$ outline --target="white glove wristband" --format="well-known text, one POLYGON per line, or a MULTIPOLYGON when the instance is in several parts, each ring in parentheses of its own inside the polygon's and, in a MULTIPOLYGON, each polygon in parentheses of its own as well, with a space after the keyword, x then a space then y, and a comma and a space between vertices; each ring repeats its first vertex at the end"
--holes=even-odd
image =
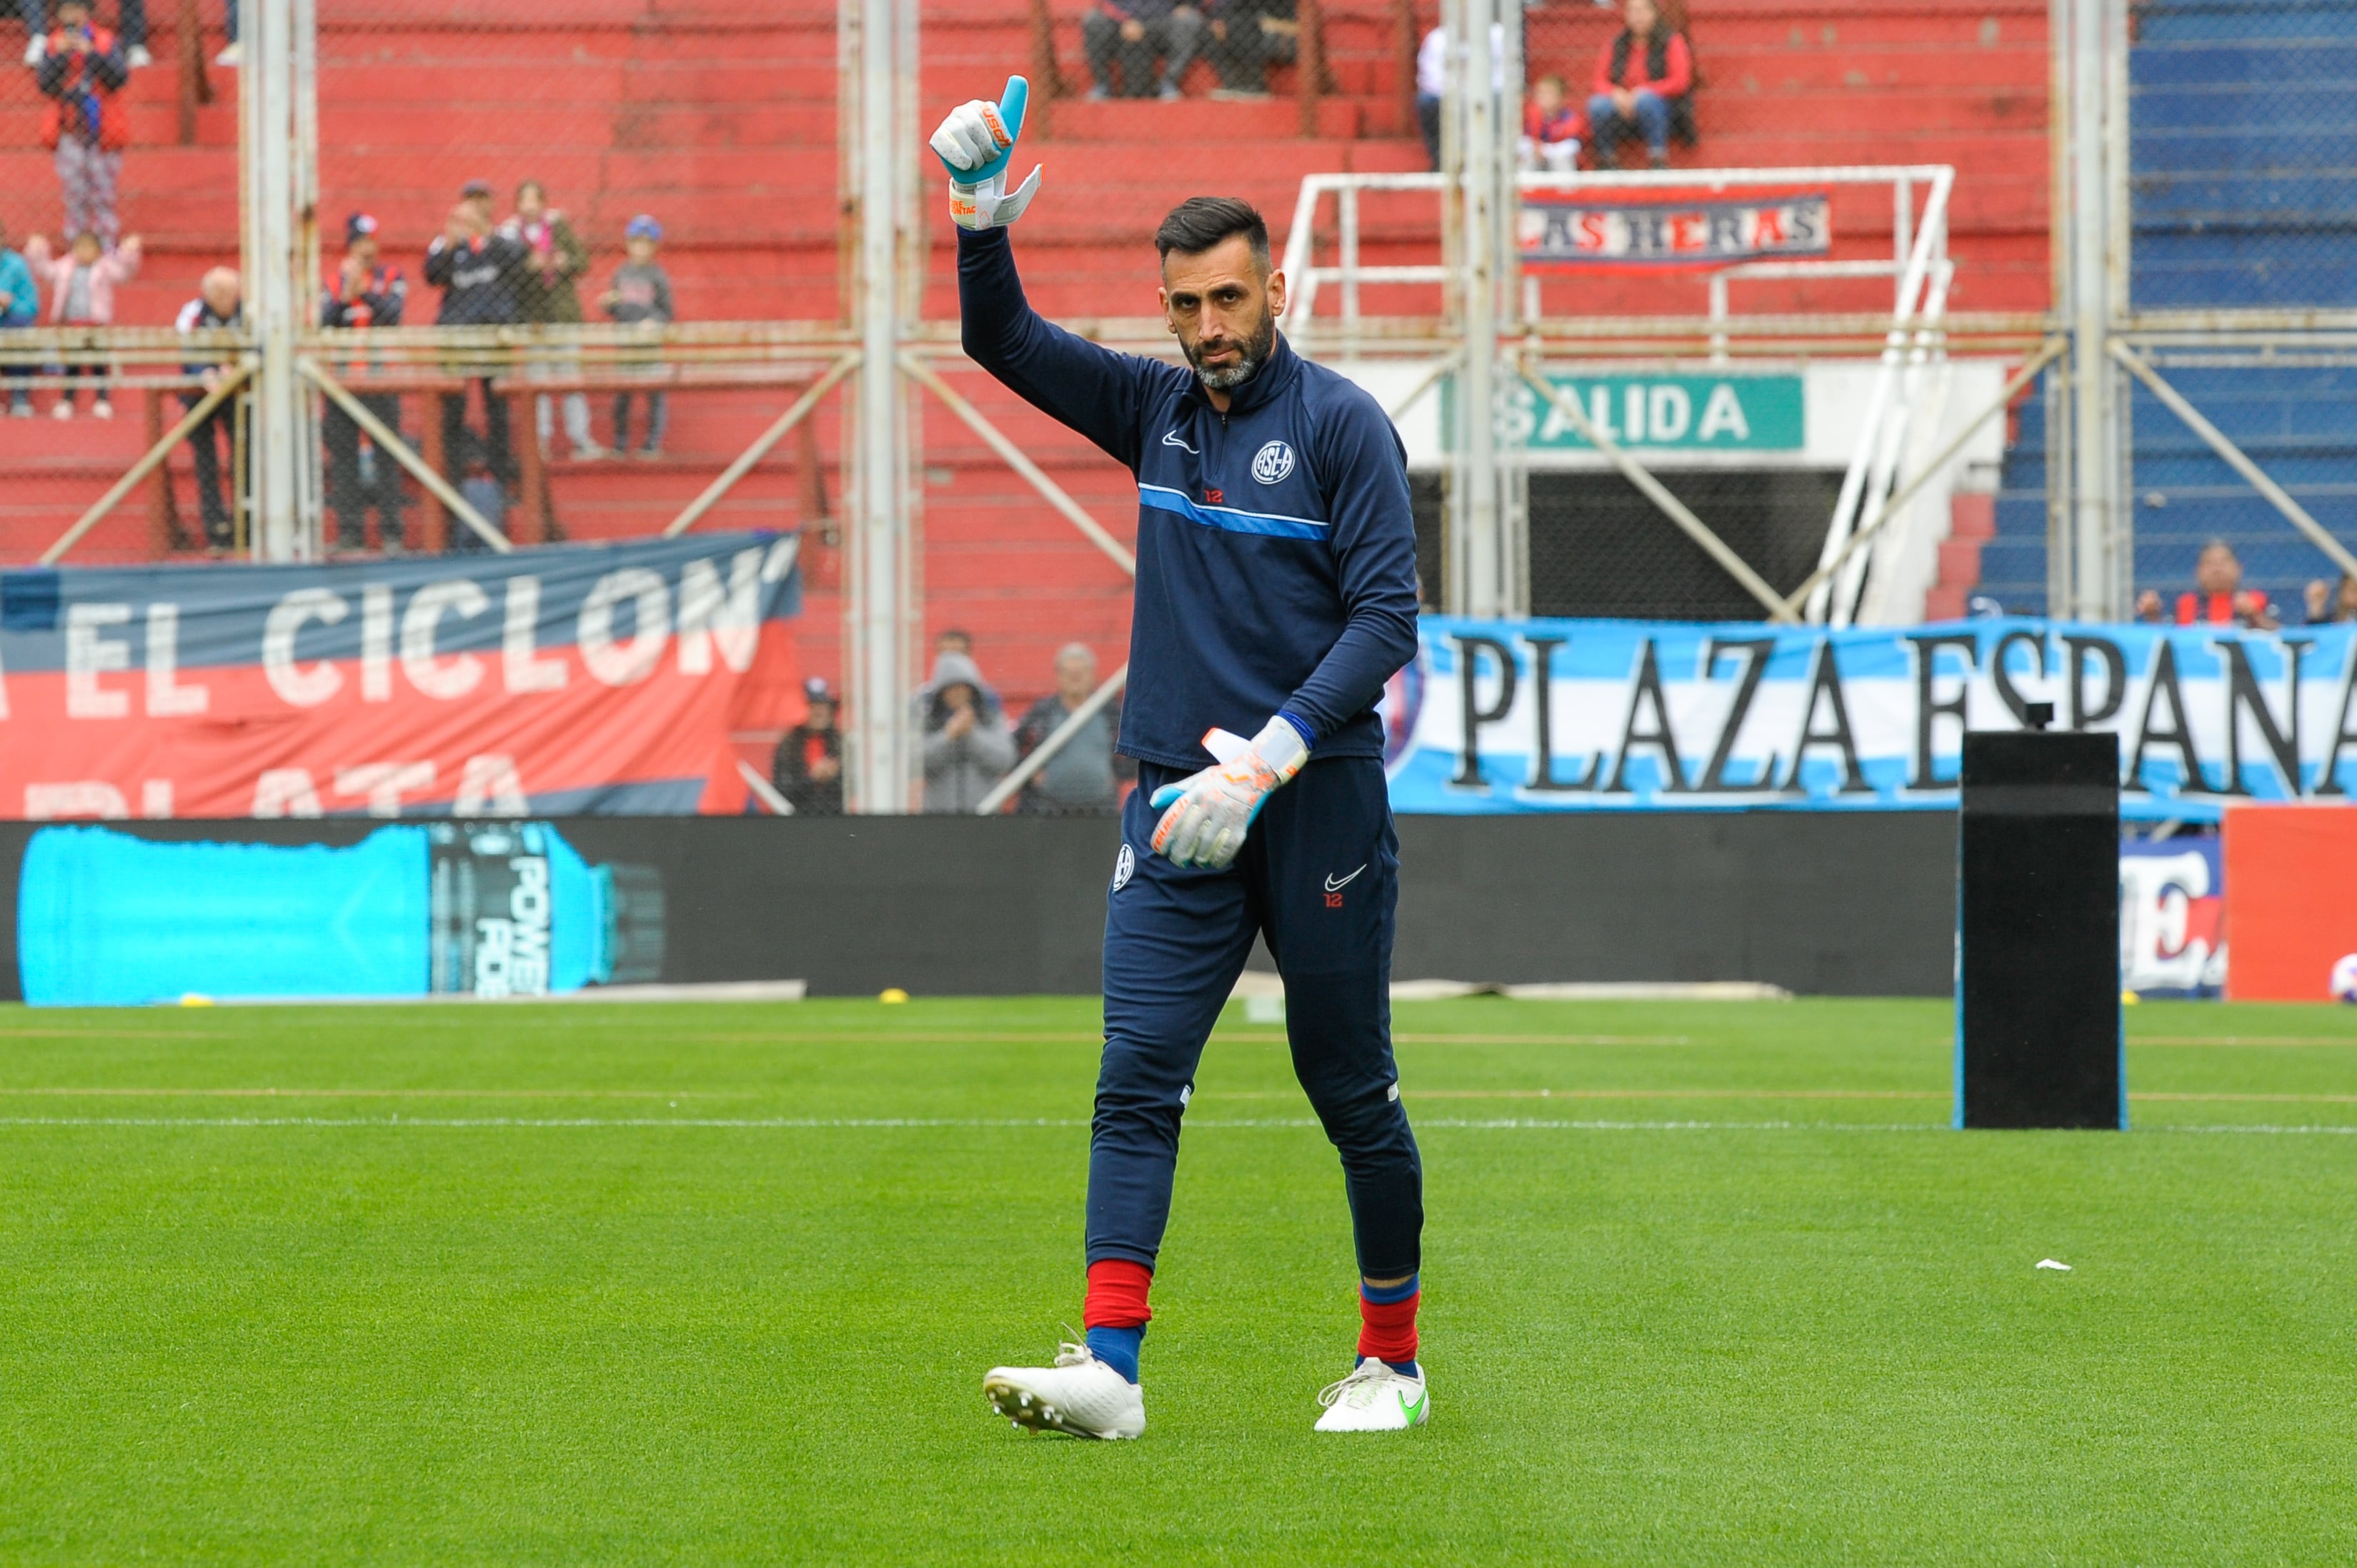
POLYGON ((976 231, 1009 226, 1021 216, 1040 187, 1040 168, 1037 166, 1012 195, 1005 193, 1005 174, 993 175, 977 185, 967 185, 952 180, 950 185, 952 219, 958 226, 976 231))
POLYGON ((1279 783, 1290 782, 1308 758, 1309 747, 1291 722, 1280 715, 1272 717, 1253 741, 1253 748, 1275 775, 1279 783))

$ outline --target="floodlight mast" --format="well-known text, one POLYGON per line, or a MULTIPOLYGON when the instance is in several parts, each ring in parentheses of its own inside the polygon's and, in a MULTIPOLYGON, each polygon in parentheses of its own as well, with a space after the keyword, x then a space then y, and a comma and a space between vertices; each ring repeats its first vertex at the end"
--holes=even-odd
POLYGON ((910 255, 921 254, 914 207, 917 161, 905 154, 914 145, 917 18, 914 0, 843 0, 845 100, 854 106, 845 147, 851 188, 857 191, 856 302, 862 358, 853 416, 854 505, 845 626, 849 712, 845 768, 849 807, 861 814, 908 812, 913 772, 909 699, 913 691, 914 488, 908 482, 912 424, 898 366, 904 315, 912 310, 914 292, 905 275, 910 255))
POLYGON ((2115 621, 2126 614, 2133 574, 2132 508, 2126 506, 2128 403, 2109 351, 2111 335, 2127 309, 2126 92, 2126 0, 2054 0, 2056 83, 2064 102, 2067 146, 2060 180, 2068 217, 2056 225, 2066 312, 2073 344, 2068 447, 2070 504, 2050 538, 2050 607, 2052 612, 2086 621, 2115 621))
POLYGON ((256 560, 313 560, 320 555, 316 485, 317 442, 296 362, 316 252, 316 16, 312 0, 242 0, 244 62, 240 74, 243 310, 257 360, 249 405, 249 548, 256 560))
POLYGON ((1512 139, 1521 123, 1522 26, 1513 0, 1446 0, 1444 24, 1449 31, 1442 159, 1449 188, 1443 221, 1454 228, 1458 265, 1454 302, 1462 347, 1445 512, 1444 602, 1452 614, 1491 618, 1528 613, 1525 559, 1518 527, 1523 475, 1500 440, 1500 344, 1519 275, 1516 235, 1519 201, 1512 139))

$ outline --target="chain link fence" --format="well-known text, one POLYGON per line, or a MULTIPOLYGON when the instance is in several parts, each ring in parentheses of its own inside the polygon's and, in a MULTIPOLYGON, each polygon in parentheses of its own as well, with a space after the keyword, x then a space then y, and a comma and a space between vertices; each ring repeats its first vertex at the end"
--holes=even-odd
MULTIPOLYGON (((19 0, 0 8, 0 559, 35 560, 204 393, 201 369, 232 363, 235 345, 210 338, 184 344, 170 329, 208 267, 236 261, 239 228, 235 75, 221 0, 99 0, 93 5, 19 0)), ((194 504, 192 448, 177 453, 147 488, 147 504, 124 508, 79 542, 77 560, 145 560, 184 540, 174 501, 194 504)), ((225 419, 217 453, 232 465, 240 438, 225 419)))
POLYGON ((2132 0, 2129 15, 2130 173, 2135 245, 2130 294, 2136 309, 2331 307, 2357 303, 2357 177, 2344 152, 2357 118, 2349 83, 2357 77, 2357 5, 2339 0, 2132 0))
MULTIPOLYGON (((1541 616, 1622 618, 1760 621, 1762 606, 1625 478, 1612 472, 1543 472, 1531 475, 1528 494, 1531 613, 1541 616)), ((1842 476, 1808 468, 1759 472, 1670 471, 1657 477, 1779 594, 1791 594, 1815 568, 1842 476)))
POLYGON ((2136 614, 2155 619, 2237 619, 2255 624, 2357 618, 2357 588, 2344 601, 2335 560, 2248 478, 2213 435, 2256 465, 2290 502, 2345 544, 2357 543, 2357 354, 2316 336, 2317 313, 2357 306, 2357 185, 2343 150, 2357 124, 2357 5, 2337 0, 2134 0, 2128 60, 2131 310, 2139 328, 2192 310, 2207 319, 2162 336, 2130 334, 2146 371, 2125 371, 2128 486, 2122 505, 2132 516, 2136 614))
MULTIPOLYGON (((479 551, 494 532, 517 546, 642 538, 695 528, 800 531, 799 669, 840 687, 844 415, 849 300, 839 174, 837 8, 810 0, 756 5, 747 0, 497 0, 464 6, 417 0, 370 6, 324 0, 317 5, 317 335, 309 364, 320 428, 319 533, 329 551, 479 551)), ((741 761, 768 774, 780 735, 736 735, 741 761)))

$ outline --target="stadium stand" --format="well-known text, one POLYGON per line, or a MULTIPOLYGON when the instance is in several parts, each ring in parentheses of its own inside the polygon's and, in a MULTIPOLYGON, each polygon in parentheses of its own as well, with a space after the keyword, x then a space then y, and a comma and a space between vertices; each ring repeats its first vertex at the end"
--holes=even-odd
MULTIPOLYGON (((1774 0, 1720 0, 1695 7, 1690 23, 1705 83, 1696 100, 1698 145, 1674 151, 1683 166, 1953 161, 1960 168, 1952 248, 1959 262, 1958 309, 2042 310, 2049 296, 2046 6, 2038 0, 1872 0, 1846 6, 1774 0)), ((1137 264, 1159 198, 1189 194, 1192 187, 1141 179, 1171 133, 1239 140, 1239 186, 1281 225, 1301 173, 1315 169, 1416 170, 1424 153, 1400 108, 1407 49, 1388 15, 1329 5, 1323 11, 1337 95, 1321 105, 1320 133, 1356 129, 1350 139, 1299 139, 1293 70, 1276 76, 1277 102, 1243 106, 1199 102, 1211 78, 1200 66, 1183 104, 1056 102, 1040 153, 1051 178, 1079 161, 1086 199, 1065 208, 1075 184, 1069 174, 1027 222, 1020 242, 1026 275, 1043 307, 1085 315, 1135 315, 1151 310, 1150 278, 1137 264)), ((1041 511, 1018 481, 949 422, 929 416, 928 461, 956 476, 955 512, 938 501, 929 512, 929 595, 953 590, 936 572, 946 526, 971 539, 982 567, 1006 523, 1041 511)), ((972 377, 967 390, 1057 476, 1121 532, 1126 479, 1073 437, 972 377)), ((1597 53, 1618 26, 1614 13, 1579 0, 1560 0, 1529 15, 1529 70, 1587 80, 1597 53)), ((1429 262, 1428 208, 1400 207, 1387 228, 1372 202, 1361 242, 1368 263, 1429 262)), ((1580 279, 1577 311, 1608 315, 1664 309, 1661 291, 1614 278, 1580 279)), ((942 108, 974 78, 1024 67, 1003 32, 996 53, 945 79, 929 55, 928 85, 947 81, 942 108)), ((1085 82, 1076 22, 1061 14, 1054 32, 1059 76, 1075 94, 1085 82)), ((1126 591, 1100 559, 1082 558, 1086 583, 1105 582, 1117 603, 1126 591)), ((952 309, 944 251, 937 254, 931 309, 952 309)), ((1857 305, 1794 291, 1792 308, 1857 305)), ((1879 226, 1869 245, 1887 253, 1888 211, 1858 226, 1879 226)), ((954 614, 987 632, 991 617, 978 606, 954 614)), ((1365 309, 1378 315, 1392 306, 1371 285, 1365 309)), ((1419 9, 1414 38, 1432 22, 1429 6, 1419 9)))
MULTIPOLYGON (((2047 242, 2049 70, 2045 5, 2030 0, 1875 0, 1844 5, 1771 0, 1702 0, 1684 8, 1700 83, 1695 95, 1695 146, 1673 148, 1673 166, 1748 167, 1947 162, 1959 169, 1950 243, 1960 270, 1953 309, 2002 311, 2043 309, 2051 286, 2047 242)), ((1599 50, 1620 28, 1617 9, 1558 2, 1529 15, 1528 70, 1587 82, 1599 50)), ((1593 309, 1601 315, 1644 308, 1632 292, 1602 287, 1593 309)), ((1795 292, 1792 309, 1824 308, 1826 303, 1795 292)), ((1862 227, 1836 209, 1837 234, 1862 227)), ((1845 295, 1832 308, 1855 307, 1845 295)))
POLYGON ((1939 570, 1935 583, 1927 592, 1923 617, 1929 620, 1962 618, 1982 575, 1982 553, 1995 533, 1995 495, 1987 493, 1960 491, 1951 498, 1951 532, 1938 548, 1939 570))
MULTIPOLYGON (((2137 309, 2346 306, 2357 284, 2348 241, 2357 205, 2342 155, 2357 120, 2345 83, 2357 72, 2357 12, 2290 0, 2142 0, 2130 59, 2134 259, 2130 290, 2137 309)), ((2302 585, 2324 570, 2323 557, 2141 386, 2132 404, 2136 586, 2173 587, 2189 580, 2203 542, 2226 538, 2244 561, 2248 585, 2295 607, 2302 585)), ((2329 527, 2345 531, 2351 521, 2350 462, 2357 456, 2357 373, 2343 368, 2172 369, 2172 383, 2329 527)), ((1980 591, 2025 614, 2046 610, 2045 407, 2036 397, 2024 403, 1996 509, 1996 535, 1982 553, 1980 591)))
MULTIPOLYGON (((631 213, 661 216, 683 319, 835 318, 843 308, 836 202, 836 7, 810 1, 699 0, 654 11, 626 0, 501 0, 463 11, 427 0, 397 0, 357 13, 329 0, 321 13, 322 213, 328 227, 362 207, 382 220, 387 258, 410 273, 414 320, 430 320, 433 295, 417 278, 421 252, 465 178, 494 180, 504 213, 516 179, 537 176, 590 240, 593 285, 611 271, 631 213)), ((1049 193, 1022 231, 1023 264, 1039 306, 1065 317, 1143 317, 1155 309, 1143 250, 1154 219, 1201 182, 1158 173, 1175 140, 1233 149, 1227 184, 1284 223, 1305 173, 1425 166, 1406 97, 1414 41, 1435 17, 1429 0, 1330 0, 1315 9, 1321 91, 1304 135, 1297 64, 1275 67, 1272 102, 1212 102, 1210 67, 1198 64, 1184 102, 1087 102, 1075 0, 963 0, 927 7, 919 121, 1020 70, 1045 87, 1029 149, 1049 167, 1049 193)), ((1961 168, 1952 247, 1960 263, 1958 309, 2040 309, 2047 299, 2044 0, 1715 0, 1687 18, 1701 67, 1697 146, 1675 153, 1684 166, 1953 161, 1961 168)), ((926 401, 922 480, 926 627, 970 626, 991 669, 1047 670, 1062 643, 1078 638, 1113 662, 1126 641, 1128 582, 943 410, 926 401)), ((205 266, 234 253, 235 73, 214 70, 215 101, 193 110, 190 142, 167 49, 124 92, 134 128, 122 199, 126 222, 149 237, 151 265, 122 303, 124 323, 164 325, 205 266)), ((552 463, 554 510, 569 538, 617 537, 655 527, 783 405, 770 390, 674 398, 670 459, 649 465, 552 463)), ((0 424, 0 558, 27 560, 137 453, 141 420, 0 424)), ((982 378, 956 383, 1118 535, 1127 536, 1133 503, 1126 475, 982 378)), ((19 234, 53 222, 53 177, 37 143, 38 99, 12 85, 0 92, 0 212, 19 234)), ((1586 79, 1614 17, 1582 0, 1558 0, 1531 16, 1531 68, 1586 79)), ((813 548, 804 668, 838 673, 831 553, 813 548)), ((755 478, 736 521, 802 521, 811 487, 774 462, 755 478)), ((154 553, 154 519, 128 506, 76 550, 75 560, 137 559, 154 553)), ((931 203, 926 315, 945 322, 955 311, 950 231, 931 203)), ((1366 260, 1430 259, 1428 232, 1370 227, 1366 260)), ((838 494, 839 425, 832 408, 816 423, 825 495, 838 494)), ((1584 311, 1643 308, 1606 283, 1578 302, 1584 311)))

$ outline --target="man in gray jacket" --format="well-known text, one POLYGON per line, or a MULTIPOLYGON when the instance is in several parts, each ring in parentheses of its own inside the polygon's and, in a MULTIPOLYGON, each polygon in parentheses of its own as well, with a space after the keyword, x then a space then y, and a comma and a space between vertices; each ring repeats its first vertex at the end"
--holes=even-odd
MULTIPOLYGON (((1135 763, 1114 751, 1121 720, 1117 696, 1093 714, 1034 777, 1023 792, 1018 809, 1028 814, 1108 814, 1118 809, 1122 784, 1136 778, 1135 763)), ((1055 661, 1056 689, 1036 701, 1015 731, 1018 752, 1028 757, 1084 705, 1099 683, 1094 652, 1084 643, 1072 642, 1059 651, 1055 661)))
POLYGON ((931 697, 925 714, 923 759, 925 775, 924 809, 928 813, 971 813, 1014 764, 1015 751, 1013 736, 996 699, 989 697, 978 668, 968 655, 946 650, 938 656, 929 687, 931 697))

